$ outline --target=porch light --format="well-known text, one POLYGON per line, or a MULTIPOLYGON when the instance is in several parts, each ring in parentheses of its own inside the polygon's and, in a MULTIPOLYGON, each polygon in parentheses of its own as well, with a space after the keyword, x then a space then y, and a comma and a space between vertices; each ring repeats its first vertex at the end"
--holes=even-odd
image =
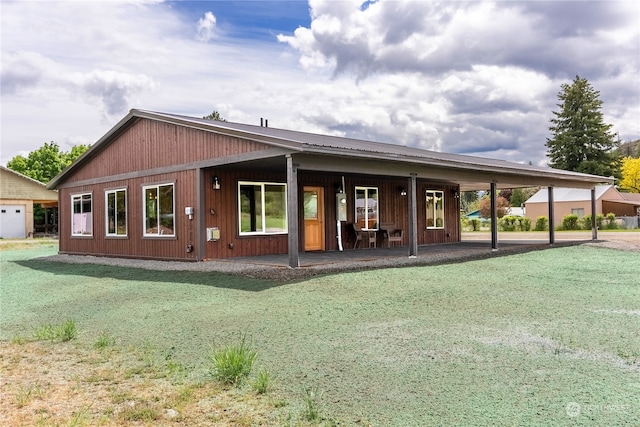
POLYGON ((457 199, 460 197, 459 193, 457 189, 453 189, 452 192, 453 197, 457 199))
POLYGON ((220 181, 218 177, 216 176, 215 175, 212 179, 211 184, 212 182, 212 189, 215 190, 220 190, 220 181))
POLYGON ((403 187, 399 187, 399 191, 401 196, 406 196, 407 194, 407 192, 405 188, 403 187))

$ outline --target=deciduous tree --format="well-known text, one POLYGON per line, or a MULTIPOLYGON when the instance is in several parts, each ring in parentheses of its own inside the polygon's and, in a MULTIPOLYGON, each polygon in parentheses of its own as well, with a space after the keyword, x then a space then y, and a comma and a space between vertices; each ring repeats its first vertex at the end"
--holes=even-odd
POLYGON ((70 152, 62 152, 59 147, 54 141, 50 143, 46 143, 40 148, 29 153, 27 157, 19 155, 11 159, 7 164, 7 168, 15 171, 41 182, 46 183, 61 172, 65 168, 73 162, 90 147, 87 145, 78 145, 73 147, 70 152))
POLYGON ((619 184, 622 189, 634 193, 640 193, 640 158, 635 158, 627 157, 622 160, 621 174, 622 172, 622 179, 619 184))
MULTIPOLYGON (((484 197, 486 198, 481 199, 479 205, 479 213, 482 218, 491 218, 491 206, 489 197, 484 197)), ((508 201, 504 197, 498 196, 496 200, 497 210, 497 217, 501 218, 506 215, 508 206, 510 206, 508 201)))

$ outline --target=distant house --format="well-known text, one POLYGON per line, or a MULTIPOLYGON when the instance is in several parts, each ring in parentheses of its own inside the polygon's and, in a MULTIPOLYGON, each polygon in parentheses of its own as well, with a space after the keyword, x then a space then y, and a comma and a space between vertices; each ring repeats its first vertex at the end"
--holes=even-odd
MULTIPOLYGON (((620 192, 612 185, 597 185, 595 190, 596 214, 604 214, 613 213, 618 217, 632 217, 640 215, 640 200, 634 195, 620 192)), ((554 228, 562 223, 564 216, 574 213, 580 217, 591 214, 591 191, 587 189, 565 188, 553 188, 554 212, 554 228)), ((534 222, 539 216, 549 216, 548 197, 548 189, 541 189, 525 202, 526 216, 534 222)))
MULTIPOLYGON (((32 237, 36 231, 36 227, 34 223, 34 204, 39 204, 46 209, 55 209, 58 204, 58 192, 46 188, 45 184, 7 168, 0 166, 0 238, 19 238, 32 237)), ((45 214, 46 225, 49 230, 53 232, 55 228, 55 221, 50 221, 50 216, 45 214)))
MULTIPOLYGON (((410 256, 415 256, 419 245, 451 243, 461 241, 459 194, 464 191, 505 188, 529 187, 533 185, 590 188, 599 183, 612 181, 607 178, 491 159, 430 151, 405 146, 245 124, 209 120, 157 112, 133 110, 71 165, 48 184, 48 188, 60 190, 60 253, 194 261, 288 253, 290 267, 299 267, 299 253, 307 251, 336 251, 354 247, 360 229, 384 239, 380 224, 389 223, 404 231, 401 244, 410 256)), ((492 238, 492 247, 497 245, 496 233, 492 238)))

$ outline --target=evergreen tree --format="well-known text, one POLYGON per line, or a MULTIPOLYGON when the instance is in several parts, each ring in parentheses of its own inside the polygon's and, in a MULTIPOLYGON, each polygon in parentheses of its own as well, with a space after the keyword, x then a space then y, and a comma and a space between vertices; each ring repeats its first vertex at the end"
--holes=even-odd
POLYGON ((599 98, 600 93, 594 89, 586 79, 577 76, 571 84, 562 84, 561 91, 558 95, 560 111, 552 111, 556 117, 551 119, 552 126, 549 128, 553 136, 547 139, 546 145, 548 149, 547 155, 550 160, 550 166, 560 169, 603 176, 619 175, 617 161, 613 151, 617 144, 610 130, 612 126, 603 122, 603 116, 601 110, 602 102, 599 98))
POLYGON ((226 121, 225 119, 221 117, 220 113, 218 111, 214 110, 213 112, 208 115, 201 117, 204 119, 216 121, 226 121))

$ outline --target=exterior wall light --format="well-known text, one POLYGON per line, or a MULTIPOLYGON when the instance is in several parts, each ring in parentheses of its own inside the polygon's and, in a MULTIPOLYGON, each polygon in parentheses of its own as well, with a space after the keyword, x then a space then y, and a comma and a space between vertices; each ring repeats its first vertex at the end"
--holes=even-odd
POLYGON ((220 190, 220 181, 218 177, 216 176, 215 175, 212 179, 212 189, 215 190, 220 190))
POLYGON ((405 188, 404 187, 400 187, 399 190, 401 196, 406 196, 407 194, 407 192, 405 188))

